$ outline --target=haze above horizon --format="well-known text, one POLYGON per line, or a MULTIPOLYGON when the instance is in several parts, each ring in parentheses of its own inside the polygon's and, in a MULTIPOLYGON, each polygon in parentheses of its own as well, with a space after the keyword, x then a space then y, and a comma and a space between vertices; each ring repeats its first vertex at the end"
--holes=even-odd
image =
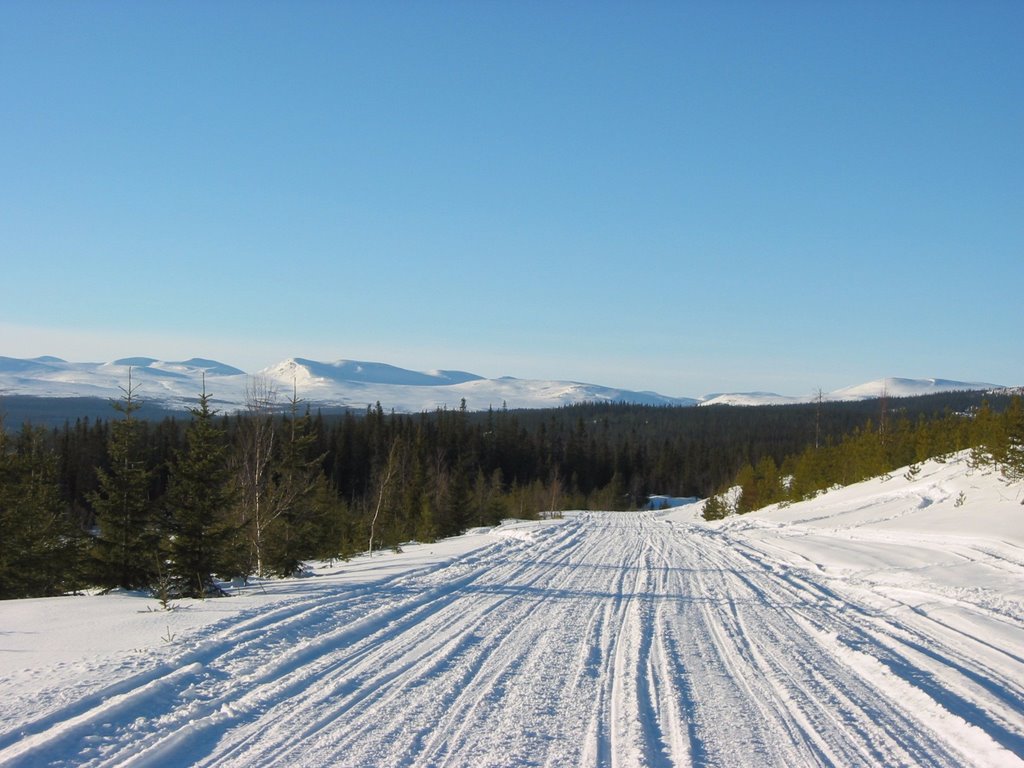
POLYGON ((286 358, 375 360, 420 370, 441 367, 485 375, 585 381, 670 394, 763 389, 794 395, 892 375, 1024 384, 1020 289, 1024 278, 1024 6, 1019 3, 518 3, 84 4, 14 1, 0 5, 0 256, 5 292, 0 308, 0 355, 99 361, 144 354, 168 361, 202 356, 254 371, 286 358))

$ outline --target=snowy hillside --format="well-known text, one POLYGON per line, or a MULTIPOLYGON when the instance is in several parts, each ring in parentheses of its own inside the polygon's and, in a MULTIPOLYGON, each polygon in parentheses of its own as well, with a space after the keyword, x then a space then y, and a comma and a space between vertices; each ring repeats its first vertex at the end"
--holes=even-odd
POLYGON ((483 380, 482 376, 460 371, 416 372, 381 363, 341 360, 331 363, 324 363, 301 358, 292 358, 265 369, 261 373, 283 384, 289 384, 293 381, 304 386, 319 384, 351 384, 355 383, 406 386, 448 386, 466 382, 483 380))
POLYGON ((971 390, 987 390, 1000 388, 996 385, 984 383, 952 381, 944 379, 914 379, 891 377, 837 390, 828 394, 829 400, 855 400, 884 397, 908 397, 952 391, 971 390))
POLYGON ((129 368, 139 399, 173 408, 191 406, 204 386, 217 408, 229 410, 242 407, 254 380, 266 381, 276 392, 282 405, 295 391, 304 402, 325 406, 348 407, 360 410, 379 402, 388 410, 413 413, 441 408, 458 409, 464 399, 469 410, 485 410, 490 407, 529 408, 555 407, 583 402, 622 402, 661 405, 692 405, 697 401, 576 382, 531 380, 508 377, 489 379, 464 371, 442 370, 426 372, 412 371, 381 363, 344 360, 328 363, 296 358, 286 360, 250 375, 236 368, 215 361, 196 359, 179 362, 164 362, 144 357, 127 358, 108 363, 74 363, 51 357, 21 359, 0 357, 0 393, 46 397, 82 397, 119 398, 128 381, 129 368))
POLYGON ((106 363, 75 363, 52 357, 41 357, 28 360, 0 357, 0 394, 32 395, 42 397, 85 397, 118 398, 128 383, 129 369, 141 395, 153 401, 175 404, 194 401, 201 389, 204 375, 210 386, 220 385, 226 389, 232 402, 244 392, 247 375, 242 370, 211 360, 195 359, 178 362, 165 362, 145 357, 125 358, 106 363))
MULTIPOLYGON (((811 402, 815 396, 790 397, 761 392, 709 395, 703 398, 671 397, 648 391, 636 391, 578 382, 521 379, 510 377, 490 379, 465 371, 445 370, 418 372, 380 363, 345 360, 326 363, 295 357, 251 374, 216 361, 195 358, 178 362, 165 362, 146 357, 123 358, 109 363, 74 363, 51 357, 24 359, 0 357, 0 394, 46 397, 80 397, 119 398, 127 382, 130 368, 139 399, 173 408, 191 406, 204 386, 217 408, 229 410, 242 407, 255 377, 272 385, 283 404, 294 390, 305 402, 325 406, 348 407, 361 410, 378 402, 387 410, 416 413, 441 408, 458 409, 464 400, 470 411, 492 408, 549 408, 585 402, 631 403, 649 405, 755 405, 811 402)), ((893 397, 957 390, 994 389, 995 385, 934 379, 887 379, 843 389, 824 395, 826 401, 875 398, 883 392, 893 397)))
POLYGON ((555 407, 584 402, 621 402, 658 405, 692 405, 695 401, 688 398, 672 398, 648 392, 637 392, 577 382, 530 380, 507 377, 489 379, 462 371, 441 370, 429 372, 416 372, 384 364, 344 360, 326 364, 295 357, 258 373, 275 382, 281 391, 290 392, 293 380, 298 387, 300 396, 311 401, 331 405, 364 407, 379 402, 386 408, 402 412, 418 412, 442 407, 459 408, 464 399, 469 410, 485 410, 490 407, 529 408, 555 407))
POLYGON ((963 456, 951 462, 927 462, 913 479, 901 473, 821 495, 815 500, 709 524, 699 520, 701 503, 658 513, 579 513, 548 523, 512 523, 433 545, 408 545, 404 552, 317 566, 314 576, 240 588, 225 600, 181 601, 168 613, 141 595, 117 594, 1 602, 0 620, 0 766, 64 765, 375 766, 663 765, 784 766, 840 765, 1021 766, 1024 754, 1024 488, 970 469, 963 456))
POLYGON ((786 396, 765 392, 751 392, 747 393, 716 393, 708 395, 700 401, 699 405, 705 406, 718 405, 747 406, 774 405, 784 405, 810 402, 811 398, 786 396))
MULTIPOLYGON (((967 382, 936 378, 916 379, 890 377, 872 381, 822 394, 822 401, 850 401, 872 399, 884 397, 900 398, 958 391, 986 391, 1004 388, 1000 385, 977 382, 967 382)), ((798 396, 785 396, 767 392, 739 393, 709 394, 701 400, 700 405, 780 405, 815 402, 817 394, 798 396)))

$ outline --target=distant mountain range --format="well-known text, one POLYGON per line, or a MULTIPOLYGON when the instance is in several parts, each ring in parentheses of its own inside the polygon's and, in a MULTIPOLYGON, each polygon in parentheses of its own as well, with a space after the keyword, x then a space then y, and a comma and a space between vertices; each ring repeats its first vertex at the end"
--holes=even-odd
MULTIPOLYGON (((459 370, 413 371, 382 363, 345 360, 327 363, 294 357, 252 374, 216 361, 198 358, 173 362, 144 357, 125 358, 105 363, 70 362, 49 356, 30 359, 0 357, 0 395, 60 398, 120 398, 130 375, 139 400, 173 410, 192 405, 204 387, 217 409, 232 410, 243 407, 255 382, 275 392, 278 402, 285 404, 294 392, 306 403, 323 407, 363 409, 378 402, 388 411, 414 413, 442 408, 457 409, 464 403, 469 410, 496 408, 548 408, 587 402, 599 402, 686 406, 723 404, 730 405, 790 404, 814 401, 816 394, 793 398, 764 392, 710 394, 699 398, 671 397, 648 391, 635 391, 577 382, 520 379, 511 377, 491 379, 459 370)), ((950 391, 1001 389, 999 385, 938 379, 886 378, 822 394, 825 401, 863 400, 882 396, 903 397, 950 391)))

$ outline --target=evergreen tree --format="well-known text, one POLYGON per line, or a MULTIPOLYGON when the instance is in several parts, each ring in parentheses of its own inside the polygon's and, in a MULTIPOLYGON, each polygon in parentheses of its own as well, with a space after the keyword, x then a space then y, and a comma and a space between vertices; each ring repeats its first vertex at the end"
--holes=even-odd
POLYGON ((411 464, 403 490, 403 511, 413 538, 421 542, 435 541, 437 534, 434 518, 434 509, 428 486, 428 476, 425 457, 425 440, 423 426, 417 429, 409 459, 411 464))
POLYGON ((0 599, 57 595, 77 588, 80 584, 85 537, 68 515, 68 507, 60 500, 56 454, 44 446, 44 432, 25 425, 13 448, 0 420, 0 599))
POLYGON ((974 414, 971 425, 971 463, 977 467, 984 467, 996 464, 1002 464, 1006 456, 1009 437, 1006 430, 1006 419, 993 412, 988 401, 984 401, 974 414))
POLYGON ((771 456, 764 456, 755 467, 748 464, 741 469, 736 479, 736 485, 740 485, 741 493, 738 505, 738 512, 742 514, 758 509, 781 500, 784 496, 776 465, 771 456))
POLYGON ((723 519, 729 515, 731 510, 725 500, 723 494, 714 494, 707 499, 704 504, 703 515, 704 519, 710 521, 723 519))
POLYGON ((318 436, 312 431, 312 422, 308 409, 303 415, 298 414, 300 401, 293 389, 289 415, 284 426, 281 453, 272 482, 270 507, 275 513, 268 521, 264 567, 270 573, 282 576, 292 575, 300 569, 304 558, 312 557, 316 549, 317 517, 316 492, 323 456, 309 456, 318 436))
POLYGON ((130 589, 148 588, 155 580, 158 568, 160 535, 150 497, 151 469, 147 466, 142 438, 142 425, 133 415, 142 406, 136 397, 129 368, 128 385, 121 400, 111 404, 124 417, 111 424, 108 448, 110 469, 97 468, 98 490, 90 496, 98 528, 92 551, 95 582, 106 589, 119 587, 130 589))
POLYGON ((232 500, 224 431, 214 421, 215 412, 209 408, 209 398, 204 389, 198 407, 190 409, 193 419, 186 431, 184 449, 178 452, 170 470, 167 505, 168 515, 168 570, 176 595, 198 597, 218 593, 213 574, 220 572, 228 561, 226 548, 233 531, 227 519, 232 500))
POLYGON ((1005 413, 1005 450, 1002 457, 1003 474, 1010 480, 1019 480, 1024 479, 1024 406, 1019 395, 1012 399, 1010 406, 1005 413))

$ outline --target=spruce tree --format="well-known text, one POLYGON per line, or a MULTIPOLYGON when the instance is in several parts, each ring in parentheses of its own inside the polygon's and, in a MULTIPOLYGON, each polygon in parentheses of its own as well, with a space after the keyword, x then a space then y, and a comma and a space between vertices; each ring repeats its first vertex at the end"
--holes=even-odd
POLYGON ((184 448, 177 453, 170 469, 167 509, 169 539, 167 545, 168 560, 167 569, 175 594, 184 597, 201 597, 219 592, 213 577, 227 560, 226 545, 233 532, 228 520, 228 513, 232 502, 227 461, 227 450, 223 429, 217 425, 204 387, 198 407, 190 409, 193 419, 186 431, 184 448))
POLYGON ((94 577, 97 584, 108 589, 120 587, 127 589, 149 588, 153 583, 158 572, 160 535, 150 497, 152 473, 145 460, 140 422, 133 415, 142 406, 136 397, 129 368, 128 387, 122 389, 124 396, 111 404, 124 418, 112 422, 108 447, 110 469, 97 468, 98 490, 89 496, 95 513, 98 530, 92 549, 94 577))
POLYGON ((1005 421, 1006 447, 1002 459, 1002 468, 1004 476, 1011 481, 1024 479, 1024 407, 1020 396, 1014 396, 1005 414, 1005 421))
POLYGON ((703 518, 710 521, 724 519, 731 513, 728 505, 724 498, 724 493, 711 495, 705 502, 703 510, 703 518))
POLYGON ((972 465, 978 467, 984 467, 1003 463, 1007 451, 1008 439, 1005 418, 993 412, 986 399, 974 414, 970 428, 971 456, 970 460, 972 465))
POLYGON ((314 492, 317 487, 323 456, 309 457, 317 436, 312 430, 312 420, 307 409, 301 416, 299 410, 300 401, 294 390, 290 402, 290 412, 282 431, 281 452, 272 484, 270 507, 275 511, 268 524, 264 566, 268 572, 282 576, 292 575, 300 569, 304 558, 312 556, 317 547, 315 539, 317 528, 315 519, 318 511, 314 492))
POLYGON ((56 595, 79 588, 85 536, 69 517, 67 505, 60 498, 55 452, 45 447, 45 434, 40 430, 25 426, 12 447, 0 417, 0 599, 56 595))

